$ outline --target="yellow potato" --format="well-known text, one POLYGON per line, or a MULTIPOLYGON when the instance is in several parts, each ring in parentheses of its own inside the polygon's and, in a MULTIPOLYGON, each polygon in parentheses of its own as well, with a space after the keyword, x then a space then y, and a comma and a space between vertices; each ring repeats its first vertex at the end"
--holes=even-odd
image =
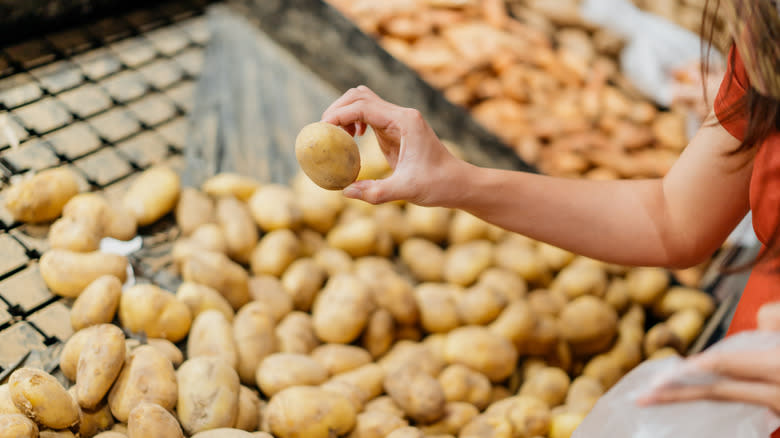
POLYGON ((433 242, 439 243, 446 239, 448 234, 451 215, 451 210, 439 207, 425 207, 412 204, 406 204, 406 218, 411 231, 411 235, 424 238, 433 242))
POLYGON ((314 329, 312 318, 309 314, 297 311, 293 311, 283 318, 276 327, 275 332, 279 352, 307 354, 320 344, 314 329))
POLYGON ((493 244, 486 240, 477 240, 460 244, 456 244, 449 247, 445 253, 445 261, 443 273, 445 281, 463 286, 469 286, 475 282, 483 271, 491 266, 493 262, 493 244))
POLYGON ((552 278, 548 267, 545 261, 538 256, 532 247, 515 239, 510 239, 501 242, 495 246, 495 252, 494 256, 496 265, 514 272, 518 274, 527 282, 543 286, 552 278))
POLYGON ((355 426, 356 414, 353 407, 347 399, 339 395, 319 388, 307 386, 297 386, 283 390, 270 399, 267 409, 268 425, 272 434, 279 438, 295 438, 299 437, 316 438, 329 438, 335 435, 342 435, 348 432, 355 426))
POLYGON ((548 437, 551 438, 570 438, 579 425, 585 418, 585 413, 560 413, 552 417, 550 425, 550 431, 548 437))
POLYGON ((518 353, 513 344, 508 340, 480 326, 466 326, 455 329, 448 334, 446 349, 446 355, 448 363, 458 363, 466 366, 485 375, 493 382, 499 382, 509 377, 516 366, 518 353))
POLYGON ((273 316, 269 315, 263 303, 259 302, 250 302, 239 310, 233 323, 233 336, 237 350, 238 358, 237 370, 242 383, 249 385, 255 384, 255 371, 264 358, 276 351, 277 347, 277 342, 274 330, 274 321, 273 316))
POLYGON ((395 337, 398 341, 403 340, 407 340, 416 342, 420 342, 423 337, 423 332, 419 326, 415 325, 399 325, 396 330, 395 337))
POLYGON ((554 317, 547 315, 540 315, 535 318, 533 328, 531 334, 524 341, 518 350, 530 355, 547 355, 551 353, 559 343, 560 337, 560 331, 557 322, 554 317))
POLYGON ((125 336, 120 328, 111 324, 101 324, 96 326, 89 336, 79 356, 76 380, 76 400, 80 406, 86 409, 93 409, 100 403, 113 385, 123 366, 125 359, 125 336))
POLYGON ((177 224, 183 236, 189 236, 195 229, 204 224, 216 222, 215 209, 214 202, 205 194, 194 188, 188 187, 182 188, 180 196, 174 211, 177 224))
POLYGON ((546 263, 549 268, 554 271, 560 271, 575 259, 575 255, 570 252, 546 243, 540 242, 537 247, 537 253, 546 263))
POLYGON ((457 244, 475 240, 488 239, 488 234, 489 224, 483 220, 463 210, 456 210, 453 215, 447 240, 451 244, 457 244))
POLYGON ((188 358, 192 358, 204 356, 209 357, 215 357, 224 361, 232 367, 236 369, 238 362, 238 351, 234 340, 232 327, 229 321, 225 318, 223 314, 215 310, 206 310, 198 315, 192 322, 190 332, 187 338, 187 352, 188 358))
POLYGON ((176 342, 184 338, 189 331, 192 319, 189 309, 185 304, 177 300, 173 294, 163 290, 156 286, 149 284, 140 284, 131 287, 122 293, 119 308, 119 319, 123 327, 134 333, 144 333, 150 337, 167 339, 172 342, 176 342))
POLYGON ((22 414, 22 411, 17 408, 13 402, 9 390, 8 383, 0 385, 0 415, 9 414, 22 414))
POLYGON ((514 272, 503 268, 493 267, 485 270, 479 277, 477 284, 490 287, 503 296, 508 304, 521 299, 526 295, 528 288, 524 279, 514 272))
POLYGON ((40 272, 46 284, 53 293, 70 298, 76 298, 91 283, 98 278, 105 275, 112 275, 116 277, 123 283, 126 279, 126 272, 128 264, 126 257, 114 254, 103 253, 98 251, 87 253, 81 253, 58 249, 52 249, 43 254, 40 260, 40 272))
POLYGON ((147 345, 152 347, 169 360, 174 367, 178 367, 183 361, 183 353, 177 346, 167 339, 149 338, 147 340, 147 345))
POLYGON ((292 185, 297 197, 302 214, 302 219, 304 224, 320 233, 324 233, 334 226, 337 220, 339 215, 345 206, 345 199, 341 193, 324 189, 315 184, 307 177, 305 173, 298 173, 294 179, 292 185))
POLYGON ((227 254, 227 242, 225 233, 221 227, 216 224, 210 223, 201 225, 193 231, 189 238, 182 239, 183 241, 192 243, 195 247, 214 252, 227 254))
POLYGON ((687 308, 674 313, 665 323, 669 328, 682 342, 682 347, 683 351, 687 350, 690 345, 694 342, 701 332, 705 322, 704 317, 697 309, 687 308))
POLYGON ((309 356, 326 369, 329 375, 335 375, 355 369, 372 362, 372 356, 365 350, 357 346, 338 344, 324 344, 314 349, 309 356))
POLYGON ((341 128, 326 122, 316 122, 305 126, 296 137, 295 148, 296 158, 303 171, 313 182, 327 190, 342 190, 357 179, 360 169, 360 152, 353 138, 341 128))
POLYGON ((210 357, 199 357, 189 359, 182 364, 177 371, 178 399, 176 406, 176 411, 180 422, 185 432, 190 435, 205 430, 223 427, 232 427, 235 423, 238 414, 240 383, 236 371, 221 359, 210 357))
POLYGON ((39 437, 39 430, 35 423, 25 416, 21 414, 0 414, 0 438, 35 438, 39 437))
POLYGON ((444 417, 446 401, 443 388, 435 378, 412 365, 402 367, 387 374, 384 380, 384 388, 387 393, 404 412, 410 418, 419 423, 433 423, 444 417))
POLYGON ((643 348, 645 356, 650 357, 657 351, 666 347, 670 347, 679 352, 683 352, 683 341, 678 334, 671 330, 668 324, 664 322, 655 325, 648 331, 643 341, 643 348))
POLYGON ((506 413, 516 435, 532 437, 539 435, 546 435, 550 426, 550 412, 544 402, 533 397, 525 396, 515 396, 506 413))
POLYGON ((294 353, 275 353, 266 357, 257 368, 256 375, 257 385, 266 396, 270 397, 284 389, 292 386, 307 385, 318 385, 326 381, 329 377, 327 369, 318 362, 306 355, 294 353))
POLYGON ((359 337, 366 325, 373 310, 373 304, 369 290, 362 281, 355 277, 347 274, 342 274, 330 278, 328 282, 315 301, 312 312, 312 319, 315 332, 318 338, 326 342, 337 343, 350 343, 359 337))
POLYGON ((392 315, 394 320, 400 324, 410 326, 416 324, 419 319, 419 311, 412 284, 396 272, 392 264, 388 259, 376 257, 365 257, 356 261, 354 265, 355 273, 370 289, 373 300, 379 307, 388 310, 392 315))
POLYGON ((670 357, 675 356, 679 357, 680 356, 679 352, 675 349, 671 347, 665 347, 655 351, 654 353, 647 358, 647 360, 653 360, 664 359, 670 357))
POLYGON ((5 193, 5 207, 16 221, 35 223, 47 222, 56 219, 61 213, 67 202, 79 192, 78 180, 73 172, 65 168, 56 168, 39 172, 32 177, 11 186, 5 193))
POLYGON ((265 438, 272 438, 274 437, 264 432, 256 432, 252 433, 236 428, 214 428, 216 429, 205 430, 192 435, 192 438, 250 438, 254 437, 265 438))
POLYGON ((8 381, 8 386, 11 397, 16 407, 26 415, 40 425, 54 429, 63 429, 77 425, 79 421, 79 408, 77 403, 59 382, 56 378, 41 370, 27 367, 17 369, 11 374, 8 381))
POLYGON ((545 290, 547 289, 537 289, 528 294, 527 301, 535 315, 541 315, 558 316, 568 302, 568 298, 565 293, 557 289, 545 290))
POLYGON ((170 410, 176 405, 177 395, 177 384, 176 375, 171 362, 154 347, 147 345, 138 347, 132 351, 108 395, 108 403, 114 417, 121 422, 126 422, 132 410, 141 402, 151 402, 170 410))
POLYGON ((292 262, 281 277, 281 282, 284 290, 292 299, 293 307, 298 310, 307 311, 311 310, 312 305, 326 278, 326 273, 312 258, 302 258, 292 262))
POLYGON ((629 291, 632 301, 643 306, 650 306, 660 299, 667 288, 669 281, 669 277, 667 272, 660 268, 648 268, 636 268, 629 271, 626 277, 629 291))
POLYGON ((328 276, 333 276, 342 273, 348 273, 352 271, 353 260, 349 254, 345 251, 337 248, 323 247, 314 254, 314 261, 323 269, 324 269, 328 276))
POLYGON ((287 229, 279 229, 268 233, 260 240, 251 255, 250 263, 253 274, 258 275, 266 274, 278 277, 282 274, 293 261, 299 257, 301 249, 300 239, 291 231, 287 229))
POLYGON ((408 239, 411 233, 410 228, 406 222, 406 218, 401 207, 393 203, 388 203, 379 205, 374 208, 373 216, 380 229, 386 231, 391 237, 394 243, 399 245, 408 239))
POLYGON ((182 280, 201 284, 211 287, 223 295, 235 310, 239 309, 250 300, 248 285, 249 278, 247 272, 239 265, 232 261, 223 254, 205 251, 198 251, 186 259, 182 266, 182 280))
POLYGON ((291 189, 285 186, 273 184, 269 184, 261 187, 256 190, 247 202, 251 213, 258 226, 264 231, 268 232, 280 229, 296 229, 302 222, 302 212, 296 201, 295 196, 291 189))
POLYGON ((621 314, 625 312, 631 303, 631 297, 628 288, 627 282, 623 279, 618 277, 612 279, 607 287, 604 297, 605 302, 612 306, 617 312, 621 314))
POLYGON ((566 397, 570 384, 570 380, 566 372, 556 367, 546 367, 531 375, 522 385, 518 394, 522 396, 529 396, 534 397, 546 403, 549 409, 562 404, 566 397))
POLYGON ((585 376, 579 376, 572 381, 565 399, 566 406, 570 407, 573 411, 586 413, 589 412, 598 400, 605 392, 602 384, 596 378, 585 376))
POLYGON ((356 421, 354 427, 347 438, 385 438, 387 435, 395 430, 408 426, 408 423, 402 418, 383 411, 370 411, 359 413, 356 417, 356 421))
POLYGON ((140 403, 132 410, 128 419, 128 438, 184 438, 181 428, 177 420, 172 414, 162 407, 156 404, 147 402, 140 403))
MULTIPOLYGON (((386 436, 386 438, 424 438, 426 437, 420 429, 413 427, 407 426, 395 430, 386 436)), ((447 435, 428 435, 427 438, 454 438, 453 436, 447 435)))
POLYGON ((640 363, 643 357, 642 352, 642 346, 641 342, 631 340, 626 338, 618 337, 617 341, 611 349, 606 353, 611 356, 612 356, 621 367, 621 369, 625 374, 640 363))
POLYGON ((461 325, 460 317, 458 313, 456 301, 457 294, 456 287, 448 284, 438 283, 422 283, 415 288, 415 295, 420 313, 421 325, 428 333, 446 333, 461 325))
POLYGON ((478 415, 479 411, 474 405, 463 402, 448 402, 445 406, 445 415, 438 421, 428 425, 421 426, 420 430, 427 435, 444 434, 448 434, 457 435, 461 429, 478 415))
POLYGON ((577 298, 565 306, 560 315, 559 328, 562 338, 570 344, 575 355, 589 355, 602 352, 609 348, 617 332, 618 316, 614 309, 602 300, 592 296, 585 295, 577 298))
POLYGON ((365 391, 369 400, 377 397, 383 393, 383 383, 385 376, 385 372, 382 366, 375 363, 371 363, 338 375, 333 378, 333 380, 342 381, 356 385, 365 391))
POLYGON ((318 232, 308 228, 297 230, 297 234, 301 243, 300 255, 304 257, 312 257, 320 250, 326 247, 326 242, 324 236, 318 232))
POLYGON ((375 411, 387 413, 396 417, 403 418, 404 414, 403 410, 395 403, 391 397, 387 395, 383 395, 372 400, 366 403, 362 412, 371 412, 375 411))
POLYGON ((526 340, 532 335, 536 322, 536 318, 527 302, 523 300, 517 300, 508 305, 488 327, 490 331, 510 341, 519 349, 524 345, 526 340))
POLYGON ((77 218, 65 216, 55 221, 51 226, 48 237, 49 244, 51 248, 68 250, 76 252, 90 252, 98 250, 100 245, 100 241, 103 237, 101 231, 98 227, 97 223, 81 220, 77 218))
POLYGON ((268 275, 250 277, 248 284, 249 292, 252 300, 261 303, 266 312, 276 323, 293 310, 293 304, 292 297, 286 293, 282 284, 278 278, 268 275))
POLYGON ((221 313, 228 321, 232 321, 234 317, 234 311, 230 304, 220 293, 208 286, 184 281, 177 290, 176 295, 177 300, 183 303, 188 307, 193 318, 196 318, 198 315, 207 310, 215 310, 221 313))
POLYGON ((359 217, 349 221, 338 224, 329 231, 326 238, 328 245, 334 248, 341 249, 353 257, 360 257, 374 254, 377 250, 382 233, 375 222, 371 219, 367 217, 359 217))
POLYGON ((381 358, 378 362, 387 374, 408 366, 413 366, 418 370, 435 377, 445 367, 445 362, 426 344, 408 340, 399 340, 388 353, 381 358))
POLYGON ((500 401, 510 397, 513 395, 509 389, 504 386, 500 385, 494 385, 491 392, 491 396, 489 405, 500 401))
POLYGON ((71 309, 70 315, 71 325, 75 332, 89 326, 100 324, 109 323, 114 319, 119 304, 121 293, 121 282, 114 276, 106 275, 98 278, 88 285, 75 301, 71 309))
POLYGON ((395 340, 395 322, 392 316, 387 310, 381 308, 374 311, 370 317, 361 338, 361 344, 370 354, 374 358, 379 357, 388 351, 395 340))
POLYGON ((444 275, 445 255, 444 251, 437 245, 429 241, 422 238, 410 238, 402 243, 400 247, 400 256, 405 265, 408 266, 415 278, 422 282, 437 282, 442 280, 444 275))
POLYGON ((76 380, 79 357, 85 345, 87 340, 95 330, 94 326, 91 326, 74 333, 66 342, 60 354, 60 360, 59 367, 65 377, 72 381, 76 380))
POLYGON ((445 393, 445 399, 449 402, 466 402, 480 409, 484 409, 491 402, 492 387, 489 379, 484 375, 459 364, 448 365, 439 375, 438 379, 445 393))
POLYGON ((599 297, 603 296, 606 290, 607 284, 607 277, 606 273, 601 267, 593 265, 580 263, 582 264, 573 264, 564 268, 555 278, 549 288, 564 292, 569 299, 573 299, 585 295, 591 295, 599 297))
POLYGON ((319 387, 325 390, 342 396, 349 400, 355 409, 356 412, 361 412, 365 403, 368 399, 368 393, 363 389, 354 384, 341 380, 328 380, 319 387))
POLYGON ((715 310, 715 300, 710 294, 696 289, 681 287, 671 287, 663 297, 654 305, 653 310, 655 315, 662 318, 667 318, 680 311, 686 309, 693 309, 699 312, 705 318, 709 317, 715 310))
POLYGON ((258 241, 258 233, 257 228, 246 204, 233 197, 226 197, 218 200, 216 204, 216 220, 224 234, 227 245, 227 253, 230 258, 240 263, 247 263, 258 241))
MULTIPOLYGON (((100 432, 110 429, 114 424, 114 419, 107 403, 104 399, 93 409, 80 408, 80 419, 77 431, 80 437, 90 437, 94 436, 100 432)), ((68 393, 76 400, 78 387, 75 385, 68 389, 68 393)), ((73 433, 68 430, 67 433, 73 433)))
POLYGON ((504 417, 480 415, 473 419, 463 427, 458 437, 461 438, 513 438, 513 428, 508 418, 504 417))
POLYGON ((507 304, 505 297, 494 289, 485 285, 477 284, 467 289, 463 293, 458 295, 456 301, 457 308, 460 319, 464 324, 471 325, 485 325, 490 323, 496 319, 507 304))
POLYGON ((136 219, 139 226, 150 225, 173 210, 178 200, 180 189, 180 179, 178 174, 168 167, 160 166, 146 170, 131 184, 123 198, 123 205, 136 219))
POLYGON ((259 423, 259 415, 261 403, 259 397, 254 391, 247 387, 242 385, 239 391, 239 404, 238 411, 234 428, 249 431, 257 430, 259 423))
POLYGON ((610 388, 624 375, 620 365, 613 356, 602 354, 594 357, 586 364, 582 372, 582 375, 596 379, 601 383, 602 387, 608 390, 610 388))
POLYGON ((228 196, 233 196, 238 199, 245 202, 249 200, 256 190, 260 187, 260 183, 253 179, 248 177, 233 173, 221 173, 207 179, 202 185, 201 189, 207 194, 214 198, 218 198, 228 196))

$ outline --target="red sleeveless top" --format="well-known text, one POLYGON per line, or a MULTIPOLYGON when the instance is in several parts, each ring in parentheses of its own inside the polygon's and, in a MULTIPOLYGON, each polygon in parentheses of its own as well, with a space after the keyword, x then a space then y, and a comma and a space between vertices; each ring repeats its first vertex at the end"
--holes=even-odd
MULTIPOLYGON (((775 131, 760 145, 754 160, 749 192, 749 200, 752 213, 753 227, 757 236, 763 245, 767 245, 780 222, 780 132, 775 131)), ((736 310, 727 335, 733 334, 743 331, 756 329, 757 325, 756 319, 759 308, 766 303, 780 300, 780 256, 765 261, 754 267, 736 310)), ((738 52, 732 47, 729 54, 729 68, 714 104, 714 111, 722 126, 737 139, 742 140, 747 128, 747 119, 738 115, 728 118, 728 108, 744 96, 749 87, 748 76, 738 52), (729 74, 731 78, 729 85, 729 74)), ((780 438, 780 428, 772 434, 771 438, 780 438)))

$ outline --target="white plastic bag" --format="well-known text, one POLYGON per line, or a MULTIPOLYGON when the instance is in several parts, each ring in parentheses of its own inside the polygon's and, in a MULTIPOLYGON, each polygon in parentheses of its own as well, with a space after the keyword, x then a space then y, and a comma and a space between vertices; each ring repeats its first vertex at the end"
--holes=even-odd
MULTIPOLYGON (((660 385, 673 384, 698 384, 710 382, 718 376, 700 371, 680 358, 675 358, 646 362, 629 373, 602 397, 571 437, 578 438, 612 437, 617 438, 693 438, 697 437, 716 438, 768 438, 780 425, 780 418, 768 408, 756 405, 732 402, 698 401, 643 407, 637 404, 637 399, 660 385)), ((736 352, 750 350, 768 349, 780 346, 780 333, 755 331, 741 333, 730 337, 712 346, 710 350, 736 352)))

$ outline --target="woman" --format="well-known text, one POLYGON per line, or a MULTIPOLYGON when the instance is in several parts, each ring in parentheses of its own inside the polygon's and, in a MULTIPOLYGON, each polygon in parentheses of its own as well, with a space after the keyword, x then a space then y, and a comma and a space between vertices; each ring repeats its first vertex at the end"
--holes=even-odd
MULTIPOLYGON (((322 120, 341 126, 352 134, 363 134, 366 125, 372 126, 394 173, 384 180, 356 182, 344 190, 346 196, 374 203, 403 199, 422 205, 462 209, 504 228, 599 260, 626 265, 651 265, 678 268, 693 266, 711 256, 746 213, 752 209, 754 228, 765 249, 753 269, 729 332, 756 329, 759 307, 780 299, 780 238, 780 139, 780 12, 775 0, 723 0, 734 40, 727 75, 714 102, 713 111, 666 177, 655 180, 607 181, 574 180, 476 167, 452 157, 417 111, 392 105, 362 86, 347 92, 326 110, 322 120)), ((643 399, 644 404, 699 399, 735 400, 766 405, 780 413, 780 350, 724 358, 707 355, 693 359, 730 378, 714 386, 666 390, 643 399)))

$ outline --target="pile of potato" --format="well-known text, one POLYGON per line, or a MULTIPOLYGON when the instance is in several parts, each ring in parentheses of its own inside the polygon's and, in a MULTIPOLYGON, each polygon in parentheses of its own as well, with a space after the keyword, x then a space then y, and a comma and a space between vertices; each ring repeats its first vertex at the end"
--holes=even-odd
MULTIPOLYGON (((49 237, 52 248, 40 259, 41 276, 54 293, 75 299, 70 316, 75 333, 62 350, 60 370, 74 385, 68 389, 40 369, 19 368, 0 389, 0 437, 152 437, 417 438, 568 437, 601 395, 642 360, 681 353, 691 344, 715 306, 709 295, 698 290, 671 286, 666 270, 611 266, 503 231, 464 212, 399 203, 372 206, 320 188, 301 174, 288 186, 260 183, 231 173, 214 176, 199 189, 181 187, 176 172, 159 166, 141 174, 118 201, 92 193, 78 194, 69 170, 48 170, 18 184, 6 196, 7 209, 21 221, 53 223, 49 237), (96 243, 105 235, 125 239, 172 212, 182 236, 175 242, 171 257, 184 282, 175 292, 150 284, 137 284, 122 290, 128 259, 100 252, 96 243)), ((363 144, 360 178, 378 178, 390 171, 376 145, 363 144)))

